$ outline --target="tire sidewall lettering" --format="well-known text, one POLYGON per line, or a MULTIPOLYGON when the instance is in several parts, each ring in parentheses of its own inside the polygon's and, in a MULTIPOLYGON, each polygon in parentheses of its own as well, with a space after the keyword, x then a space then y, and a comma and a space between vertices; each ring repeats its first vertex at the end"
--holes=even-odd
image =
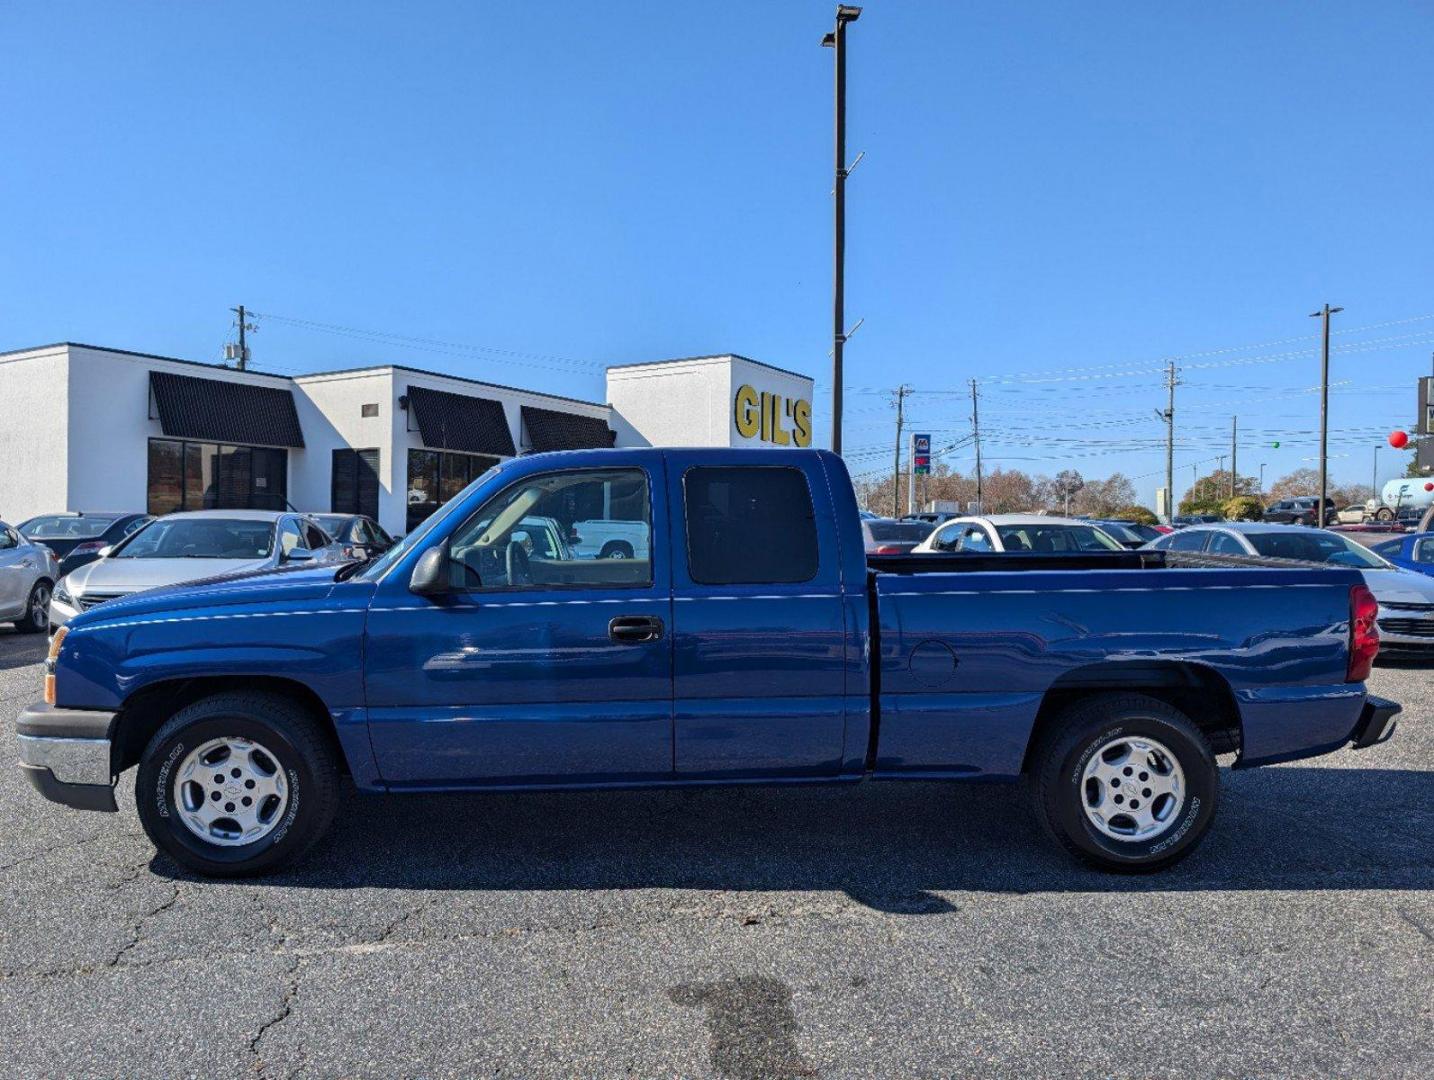
POLYGON ((185 748, 184 740, 179 740, 167 756, 158 773, 155 795, 157 812, 162 817, 168 819, 170 815, 169 810, 168 779, 176 761, 185 748))

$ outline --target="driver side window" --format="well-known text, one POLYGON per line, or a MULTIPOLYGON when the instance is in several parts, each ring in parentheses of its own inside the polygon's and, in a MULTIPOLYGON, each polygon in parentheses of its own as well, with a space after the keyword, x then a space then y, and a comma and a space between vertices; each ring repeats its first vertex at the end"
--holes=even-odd
POLYGON ((625 468, 572 470, 528 476, 493 497, 459 528, 449 542, 451 585, 461 591, 570 588, 641 587, 652 585, 650 493, 645 471, 625 468))
POLYGON ((970 552, 992 552, 993 548, 984 529, 979 526, 972 526, 965 529, 961 539, 960 550, 970 552))

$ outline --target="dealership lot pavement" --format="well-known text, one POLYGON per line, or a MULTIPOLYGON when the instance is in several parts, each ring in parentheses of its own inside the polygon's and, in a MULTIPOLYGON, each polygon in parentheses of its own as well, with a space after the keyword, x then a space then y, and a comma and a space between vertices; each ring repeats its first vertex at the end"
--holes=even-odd
POLYGON ((124 778, 120 815, 79 814, 43 803, 15 771, 14 713, 39 693, 42 640, 0 631, 0 1070, 8 1075, 376 1075, 842 1077, 1014 1074, 1431 1076, 1434 1065, 1434 667, 1380 667, 1372 689, 1406 705, 1395 740, 1371 750, 1226 776, 1216 831, 1187 863, 1157 878, 1115 879, 1075 868, 1044 843, 1016 789, 917 784, 808 789, 346 799, 332 833, 304 865, 276 880, 235 884, 195 881, 152 854, 134 816, 130 776, 124 778))

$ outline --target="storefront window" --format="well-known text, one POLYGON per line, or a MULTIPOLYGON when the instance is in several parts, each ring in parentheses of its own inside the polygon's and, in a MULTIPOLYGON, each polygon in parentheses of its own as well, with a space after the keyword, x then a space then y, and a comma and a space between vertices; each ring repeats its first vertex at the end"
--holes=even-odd
POLYGON ((161 514, 176 510, 223 509, 283 509, 286 505, 287 483, 287 451, 283 449, 243 447, 152 438, 149 447, 148 513, 161 514))
POLYGON ((497 458, 478 455, 410 449, 409 454, 407 498, 407 528, 410 532, 439 507, 462 491, 470 482, 498 462, 497 458))

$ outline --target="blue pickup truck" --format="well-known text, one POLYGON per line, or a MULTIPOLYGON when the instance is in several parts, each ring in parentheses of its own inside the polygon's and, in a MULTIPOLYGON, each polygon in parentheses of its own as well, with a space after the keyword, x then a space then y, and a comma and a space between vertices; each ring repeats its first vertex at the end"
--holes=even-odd
POLYGON ((136 765, 138 815, 156 847, 203 875, 268 873, 298 857, 330 826, 345 778, 365 792, 895 780, 1029 780, 1038 819, 1070 853, 1111 870, 1157 870, 1190 853, 1217 809, 1220 752, 1247 767, 1376 743, 1390 736, 1398 706, 1367 695, 1364 681, 1378 647, 1374 602, 1357 571, 1333 568, 1184 566, 1169 552, 867 557, 849 476, 840 458, 821 450, 610 449, 517 457, 484 474, 398 545, 371 562, 264 572, 152 591, 90 608, 53 637, 43 703, 26 708, 16 723, 22 768, 43 796, 73 807, 115 811, 115 777, 136 765), (639 523, 646 539, 630 558, 578 558, 534 535, 533 521, 639 523))

